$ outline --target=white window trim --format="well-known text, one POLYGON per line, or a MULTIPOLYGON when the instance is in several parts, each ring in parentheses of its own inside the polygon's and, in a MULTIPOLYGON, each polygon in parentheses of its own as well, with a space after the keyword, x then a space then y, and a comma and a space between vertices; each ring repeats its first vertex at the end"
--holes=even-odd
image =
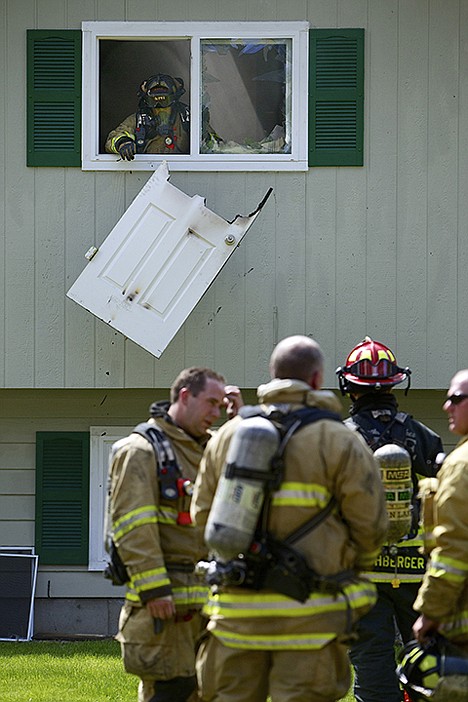
POLYGON ((171 170, 178 171, 192 170, 203 171, 263 171, 308 170, 307 138, 308 132, 308 22, 93 22, 82 22, 83 41, 82 170, 117 170, 122 171, 155 170, 163 160, 169 161, 171 170), (292 39, 292 154, 270 154, 267 160, 262 154, 195 154, 199 130, 199 92, 195 87, 200 85, 200 40, 206 38, 228 38, 234 37, 292 39), (130 162, 119 160, 116 155, 98 153, 99 113, 99 39, 155 39, 163 37, 191 39, 191 155, 168 155, 142 154, 130 162))
POLYGON ((108 558, 104 546, 104 524, 106 504, 109 457, 110 451, 113 443, 129 434, 135 426, 92 426, 90 430, 90 475, 89 498, 89 544, 88 571, 104 571, 108 558))

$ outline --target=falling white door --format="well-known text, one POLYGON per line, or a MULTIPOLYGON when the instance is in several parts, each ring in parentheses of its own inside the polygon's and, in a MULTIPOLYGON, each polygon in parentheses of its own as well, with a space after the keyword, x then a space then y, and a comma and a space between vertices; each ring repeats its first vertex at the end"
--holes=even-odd
POLYGON ((148 181, 98 250, 91 253, 89 262, 66 295, 155 356, 160 356, 242 239, 271 193, 271 188, 255 211, 247 216, 238 216, 230 223, 206 208, 203 197, 196 195, 190 197, 169 183, 169 172, 165 161, 148 181))

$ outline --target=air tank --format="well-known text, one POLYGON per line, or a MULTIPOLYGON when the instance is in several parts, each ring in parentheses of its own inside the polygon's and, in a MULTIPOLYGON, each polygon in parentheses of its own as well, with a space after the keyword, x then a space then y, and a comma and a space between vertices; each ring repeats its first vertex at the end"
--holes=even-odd
POLYGON ((375 451, 374 456, 380 469, 381 477, 385 491, 387 512, 389 517, 388 544, 395 544, 410 533, 412 524, 412 511, 411 504, 413 493, 413 485, 411 473, 411 459, 407 450, 396 444, 386 444, 375 451))
POLYGON ((279 446, 280 434, 272 422, 264 417, 257 416, 245 419, 240 423, 233 436, 229 447, 223 472, 219 481, 205 529, 205 540, 209 548, 214 551, 218 559, 225 562, 247 551, 252 541, 265 497, 265 488, 271 468, 271 461, 279 446))

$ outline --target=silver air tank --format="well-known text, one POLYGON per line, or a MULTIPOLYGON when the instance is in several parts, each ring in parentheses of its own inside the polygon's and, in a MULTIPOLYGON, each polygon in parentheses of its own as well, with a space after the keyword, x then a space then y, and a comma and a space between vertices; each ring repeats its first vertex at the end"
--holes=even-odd
POLYGON ((382 480, 385 491, 387 512, 389 517, 388 544, 395 544, 410 533, 412 521, 411 503, 413 492, 413 485, 411 473, 411 459, 407 450, 396 444, 386 444, 375 451, 374 456, 379 466, 382 480))
POLYGON ((279 446, 279 433, 271 421, 263 417, 258 416, 245 419, 240 423, 233 436, 229 447, 223 472, 218 484, 205 530, 205 542, 221 561, 228 561, 247 551, 252 541, 264 500, 267 475, 271 468, 271 460, 279 446))

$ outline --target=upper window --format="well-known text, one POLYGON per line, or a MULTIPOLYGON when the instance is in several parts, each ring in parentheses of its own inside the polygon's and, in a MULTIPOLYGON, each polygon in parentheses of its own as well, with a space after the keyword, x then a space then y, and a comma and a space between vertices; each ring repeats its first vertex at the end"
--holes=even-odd
POLYGON ((153 170, 165 159, 172 170, 306 170, 307 164, 308 22, 227 23, 221 22, 160 23, 156 22, 83 22, 83 102, 82 165, 84 170, 153 170))

